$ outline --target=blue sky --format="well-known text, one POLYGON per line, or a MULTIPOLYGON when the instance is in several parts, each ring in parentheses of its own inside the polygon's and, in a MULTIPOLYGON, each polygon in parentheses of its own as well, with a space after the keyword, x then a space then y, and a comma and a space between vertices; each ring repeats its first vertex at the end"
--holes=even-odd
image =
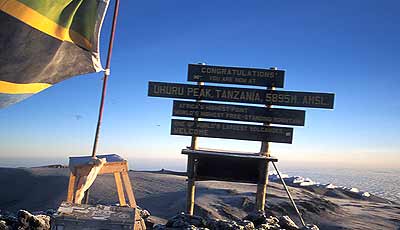
MULTIPOLYGON (((212 65, 242 66, 268 68, 274 66, 286 70, 285 90, 332 92, 336 94, 334 110, 306 109, 306 127, 295 128, 293 145, 272 144, 272 153, 284 161, 369 166, 400 167, 400 89, 400 65, 400 16, 398 12, 400 1, 359 1, 272 1, 121 1, 121 7, 99 148, 99 152, 116 152, 130 158, 144 158, 153 159, 176 158, 183 159, 179 150, 190 144, 190 137, 169 136, 172 103, 172 99, 147 98, 147 84, 149 80, 186 83, 187 63, 205 62, 212 65)), ((22 102, 0 110, 0 157, 62 157, 90 154, 95 130, 103 74, 98 73, 72 78, 60 83, 22 102)), ((250 151, 258 151, 261 143, 201 138, 200 146, 250 151)), ((102 55, 104 64, 110 18, 108 14, 102 35, 102 55)))

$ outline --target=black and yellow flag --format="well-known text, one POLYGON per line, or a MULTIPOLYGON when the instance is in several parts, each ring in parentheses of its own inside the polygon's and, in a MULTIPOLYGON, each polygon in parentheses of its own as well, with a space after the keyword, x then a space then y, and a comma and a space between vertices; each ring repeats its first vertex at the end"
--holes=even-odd
POLYGON ((76 75, 102 71, 99 55, 99 34, 109 0, 0 0, 0 108, 13 104, 45 89, 56 83, 76 75))

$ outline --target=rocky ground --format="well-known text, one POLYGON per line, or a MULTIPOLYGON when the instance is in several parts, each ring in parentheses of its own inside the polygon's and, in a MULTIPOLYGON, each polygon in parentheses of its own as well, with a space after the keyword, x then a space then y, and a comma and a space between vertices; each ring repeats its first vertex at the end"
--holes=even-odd
POLYGON ((166 224, 162 224, 154 225, 153 229, 157 230, 176 229, 199 229, 222 230, 237 230, 241 229, 248 230, 304 230, 308 229, 311 230, 318 230, 319 228, 315 225, 308 225, 299 227, 287 216, 282 216, 278 218, 271 216, 267 217, 264 212, 253 212, 248 215, 241 220, 236 221, 230 220, 224 220, 207 218, 203 218, 199 216, 190 216, 183 213, 170 218, 166 224))
POLYGON ((0 215, 0 230, 50 230, 50 223, 51 217, 49 216, 53 213, 50 213, 34 215, 24 210, 19 210, 16 216, 10 214, 6 215, 0 215))
MULTIPOLYGON (((247 229, 252 226, 248 221, 252 222, 255 228, 262 229, 277 229, 278 224, 282 230, 286 216, 290 217, 297 226, 301 227, 300 221, 291 205, 281 184, 276 182, 270 182, 267 191, 266 213, 263 221, 271 225, 267 227, 247 217, 254 213, 256 185, 211 181, 205 181, 196 183, 196 197, 195 214, 203 219, 200 225, 193 224, 187 216, 181 214, 185 209, 186 177, 178 173, 161 171, 159 172, 130 172, 130 176, 138 204, 152 214, 147 219, 156 229, 171 228, 183 223, 184 228, 203 228, 216 229, 216 225, 223 229, 247 229), (274 228, 273 223, 277 224, 274 228)), ((297 183, 291 183, 288 177, 286 182, 291 185, 290 190, 306 223, 311 225, 315 224, 322 230, 351 229, 376 230, 381 229, 400 230, 400 205, 372 195, 368 196, 362 193, 331 186, 301 186, 297 183)), ((68 178, 68 168, 51 168, 19 169, 0 169, 0 212, 4 217, 11 213, 18 213, 19 209, 23 208, 33 213, 42 210, 56 210, 59 205, 66 197, 68 178)), ((99 177, 95 182, 91 191, 90 204, 117 204, 117 196, 114 179, 110 174, 99 177)))
MULTIPOLYGON (((156 224, 150 221, 150 213, 146 210, 142 210, 141 213, 144 220, 148 229, 161 230, 195 229, 210 230, 291 230, 320 230, 316 225, 308 225, 299 227, 287 216, 283 216, 279 218, 271 216, 267 217, 264 212, 255 212, 251 213, 240 221, 214 219, 210 218, 205 218, 198 216, 192 216, 182 213, 174 216, 168 220, 166 224, 156 224)), ((16 216, 8 215, 0 215, 0 230, 51 230, 52 213, 39 214, 34 215, 24 210, 19 210, 16 216)))
MULTIPOLYGON (((282 216, 278 218, 273 216, 268 216, 263 212, 252 212, 241 220, 236 221, 232 220, 224 220, 209 218, 204 218, 200 216, 191 216, 184 213, 179 214, 172 217, 164 224, 156 224, 151 221, 151 214, 146 210, 141 210, 140 213, 145 222, 148 229, 160 230, 175 229, 194 229, 227 230, 237 230, 241 229, 250 230, 307 230, 305 229, 316 230, 320 229, 315 225, 308 225, 300 227, 295 224, 288 216, 282 216)), ((11 215, 0 215, 0 230, 51 230, 51 222, 54 212, 55 211, 51 210, 35 215, 21 209, 15 216, 11 215)))

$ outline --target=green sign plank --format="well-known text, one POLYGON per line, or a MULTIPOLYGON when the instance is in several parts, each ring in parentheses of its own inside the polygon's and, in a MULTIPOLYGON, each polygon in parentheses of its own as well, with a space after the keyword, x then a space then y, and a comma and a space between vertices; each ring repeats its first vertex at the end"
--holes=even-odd
POLYGON ((203 118, 228 120, 243 121, 267 123, 289 125, 304 126, 305 116, 305 111, 301 110, 294 110, 273 108, 269 108, 253 106, 247 106, 227 104, 208 103, 185 101, 178 101, 174 100, 173 107, 173 116, 203 118))
POLYGON ((195 136, 217 138, 231 139, 274 142, 281 143, 292 143, 293 132, 293 128, 268 126, 254 125, 231 123, 214 122, 182 120, 172 119, 171 126, 171 135, 195 136))
POLYGON ((333 109, 334 101, 334 94, 328 93, 301 92, 291 91, 266 90, 258 89, 239 88, 231 87, 205 86, 172 83, 156 82, 149 82, 148 96, 173 98, 206 100, 217 101, 222 101, 257 104, 290 106, 299 107, 323 108, 328 109, 333 109))
POLYGON ((207 82, 227 84, 251 85, 258 86, 274 87, 283 88, 284 82, 284 76, 285 72, 283 70, 263 69, 235 67, 214 66, 197 64, 188 64, 188 81, 201 82, 207 82))

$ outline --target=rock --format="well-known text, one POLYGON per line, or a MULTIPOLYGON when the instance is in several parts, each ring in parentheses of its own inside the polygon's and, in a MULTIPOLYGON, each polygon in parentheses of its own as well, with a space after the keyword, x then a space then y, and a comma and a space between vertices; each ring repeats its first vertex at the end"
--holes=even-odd
POLYGON ((254 223, 248 220, 244 220, 239 222, 229 220, 209 220, 207 227, 212 230, 255 230, 255 228, 254 223))
POLYGON ((234 221, 216 220, 210 220, 210 222, 208 222, 208 226, 207 227, 212 230, 243 230, 246 228, 242 225, 240 225, 234 221))
POLYGON ((270 216, 270 217, 266 219, 266 222, 268 222, 255 227, 258 230, 281 230, 281 228, 278 222, 279 222, 278 218, 270 216))
POLYGON ((245 220, 240 224, 245 227, 243 228, 246 230, 254 230, 255 228, 254 223, 250 221, 246 220, 245 220))
POLYGON ((45 215, 51 216, 55 214, 57 211, 57 210, 52 209, 48 209, 47 211, 46 209, 45 215))
POLYGON ((245 210, 254 210, 254 202, 250 199, 247 197, 243 197, 241 203, 241 207, 245 210))
POLYGON ((192 216, 181 213, 169 219, 166 225, 167 228, 192 228, 192 226, 199 227, 206 227, 207 222, 201 217, 199 216, 192 216))
POLYGON ((165 230, 166 228, 166 226, 161 224, 156 224, 158 225, 154 225, 153 230, 165 230))
POLYGON ((283 228, 287 230, 298 230, 299 228, 290 218, 289 216, 283 216, 279 218, 279 226, 280 224, 281 228, 283 228))
POLYGON ((273 225, 267 224, 263 224, 259 226, 258 226, 257 230, 282 230, 279 225, 280 224, 273 225))
POLYGON ((150 212, 147 210, 140 210, 139 213, 140 211, 140 216, 142 219, 146 219, 151 216, 150 212))
POLYGON ((20 210, 17 215, 18 217, 18 230, 50 230, 50 217, 45 215, 39 215, 35 216, 24 210, 20 210))
POLYGON ((5 222, 6 226, 7 224, 11 230, 13 228, 9 226, 13 226, 17 226, 18 222, 18 219, 15 217, 9 214, 5 215, 0 215, 0 220, 5 222))
POLYGON ((8 226, 5 221, 1 220, 0 221, 0 230, 10 230, 10 228, 8 226))
POLYGON ((253 222, 255 226, 258 226, 262 224, 266 224, 267 222, 267 218, 265 212, 261 211, 256 211, 258 212, 253 212, 249 214, 245 217, 244 216, 244 220, 247 220, 253 222))
POLYGON ((278 225, 279 223, 279 219, 273 216, 271 216, 266 220, 267 222, 267 224, 272 225, 278 225))
POLYGON ((308 224, 306 226, 301 228, 301 230, 319 230, 318 226, 314 225, 308 224))
POLYGON ((265 219, 266 221, 266 223, 256 226, 258 230, 281 230, 281 227, 280 227, 278 218, 274 217, 275 216, 271 216, 265 219))

